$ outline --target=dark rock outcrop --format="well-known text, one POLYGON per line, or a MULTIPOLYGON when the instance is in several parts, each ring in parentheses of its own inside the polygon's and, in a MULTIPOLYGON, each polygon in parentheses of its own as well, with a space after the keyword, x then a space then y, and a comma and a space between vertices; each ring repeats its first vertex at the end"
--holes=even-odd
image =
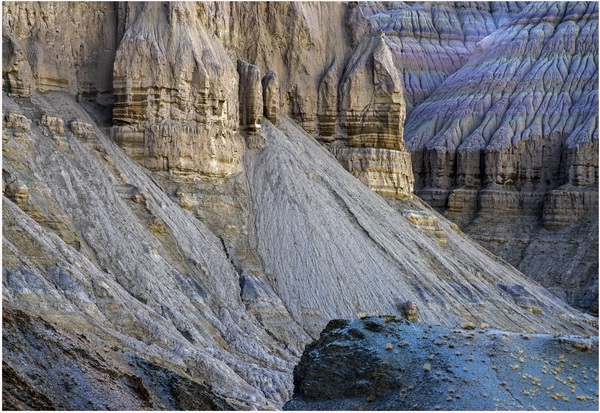
POLYGON ((295 397, 284 406, 285 410, 509 410, 596 410, 598 406, 598 337, 560 336, 509 333, 467 323, 455 329, 399 320, 389 316, 350 321, 336 320, 330 322, 317 341, 307 346, 300 362, 294 371, 295 397))
POLYGON ((235 410, 241 408, 213 392, 209 386, 156 364, 140 358, 93 336, 79 333, 48 322, 37 316, 22 310, 4 305, 2 315, 2 338, 3 354, 2 377, 3 410, 235 410))

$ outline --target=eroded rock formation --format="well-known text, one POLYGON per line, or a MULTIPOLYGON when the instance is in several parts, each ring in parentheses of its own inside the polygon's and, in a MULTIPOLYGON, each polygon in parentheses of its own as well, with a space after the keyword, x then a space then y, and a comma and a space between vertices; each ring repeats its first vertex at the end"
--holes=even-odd
POLYGON ((25 96, 32 90, 42 92, 63 91, 104 104, 112 102, 113 78, 113 62, 121 34, 117 26, 117 17, 121 8, 112 3, 98 2, 4 2, 2 20, 3 30, 3 90, 17 96, 25 96))
POLYGON ((263 99, 261 77, 259 68, 241 60, 237 60, 237 69, 239 76, 239 82, 240 124, 243 129, 251 133, 260 131, 263 114, 263 99))
POLYGON ((263 113, 276 127, 279 123, 278 116, 280 102, 279 99, 280 92, 277 74, 275 71, 269 70, 261 80, 264 101, 263 108, 263 113))
MULTIPOLYGON (((598 109, 598 55, 597 44, 598 12, 596 3, 532 3, 522 11, 511 25, 497 31, 478 43, 469 62, 448 78, 406 118, 405 139, 411 152, 415 177, 415 193, 456 222, 493 252, 502 256, 534 278, 551 285, 564 274, 564 266, 552 256, 556 248, 569 250, 573 266, 580 260, 576 244, 562 241, 559 233, 545 252, 535 249, 539 259, 553 261, 557 266, 545 275, 527 250, 529 244, 544 237, 545 231, 555 231, 582 220, 597 226, 598 109)), ((570 298, 571 303, 589 309, 589 300, 582 300, 597 287, 597 269, 578 274, 582 286, 570 298)), ((580 239, 588 235, 577 226, 570 226, 580 239)))
POLYGON ((149 3, 127 3, 126 29, 116 52, 114 63, 114 90, 115 106, 113 111, 114 133, 117 141, 129 155, 151 170, 172 172, 180 174, 198 174, 206 176, 227 176, 240 172, 242 139, 236 132, 238 125, 238 84, 235 66, 227 56, 220 43, 209 36, 201 25, 193 24, 196 18, 195 5, 190 3, 149 3))
POLYGON ((366 38, 359 44, 346 67, 345 72, 340 82, 339 93, 340 126, 344 134, 331 147, 332 152, 344 167, 369 187, 382 195, 395 196, 405 196, 412 193, 413 178, 410 162, 410 155, 405 149, 402 137, 405 114, 405 106, 402 83, 393 62, 390 50, 386 43, 384 34, 366 38))
POLYGON ((361 17, 366 18, 373 28, 385 34, 395 65, 398 69, 404 86, 407 114, 420 104, 450 75, 467 63, 475 49, 477 42, 511 21, 527 3, 499 1, 501 2, 417 2, 411 3, 399 2, 387 3, 361 2, 359 7, 361 17))
MULTIPOLYGON (((3 302, 64 330, 64 335, 84 334, 96 344, 113 346, 160 367, 161 373, 191 385, 210 383, 213 396, 246 408, 278 408, 292 395, 292 368, 306 344, 315 338, 330 319, 364 314, 404 314, 403 302, 415 303, 421 321, 449 325, 467 321, 520 331, 596 333, 596 318, 577 312, 469 239, 453 224, 410 195, 412 172, 402 136, 405 109, 401 70, 396 66, 388 35, 373 31, 360 6, 337 3, 197 3, 3 3, 3 22, 10 50, 3 76, 3 302), (83 31, 94 49, 78 48, 83 31), (389 203, 360 182, 397 200, 389 203), (92 71, 110 69, 110 79, 92 71), (60 20, 55 14, 68 10, 69 18, 60 20), (352 172, 344 171, 331 152, 352 172)), ((574 174, 581 177, 587 161, 573 140, 574 174)))

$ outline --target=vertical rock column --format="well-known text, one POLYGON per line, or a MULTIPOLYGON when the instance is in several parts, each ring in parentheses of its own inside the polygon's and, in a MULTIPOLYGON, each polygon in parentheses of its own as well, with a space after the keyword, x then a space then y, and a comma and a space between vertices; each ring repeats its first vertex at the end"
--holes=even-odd
POLYGON ((277 73, 270 69, 262 79, 262 88, 264 103, 263 111, 265 116, 276 126, 278 125, 279 121, 278 114, 280 102, 279 99, 279 85, 277 73))
POLYGON ((373 190, 383 195, 401 198, 411 194, 413 189, 413 176, 410 155, 403 145, 403 126, 405 115, 405 107, 402 83, 392 60, 392 56, 384 37, 377 35, 366 39, 358 45, 346 68, 339 87, 339 101, 340 125, 346 134, 344 139, 333 143, 330 149, 342 165, 373 190))
POLYGON ((254 133, 258 132, 261 128, 263 109, 263 101, 260 71, 258 67, 242 60, 237 60, 237 69, 239 76, 239 99, 240 121, 240 129, 245 132, 254 133))

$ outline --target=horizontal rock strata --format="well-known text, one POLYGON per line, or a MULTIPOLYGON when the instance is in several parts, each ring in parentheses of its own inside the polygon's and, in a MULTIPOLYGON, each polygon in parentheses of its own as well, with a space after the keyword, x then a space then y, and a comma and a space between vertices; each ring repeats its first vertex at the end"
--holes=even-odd
POLYGON ((403 83, 407 114, 431 95, 446 78, 466 64, 473 53, 478 42, 504 25, 509 24, 526 4, 518 2, 452 2, 378 3, 364 2, 359 7, 361 13, 375 30, 384 33, 393 58, 394 64, 398 69, 403 83))
POLYGON ((33 90, 43 92, 62 91, 77 95, 102 104, 110 104, 112 100, 113 80, 112 76, 113 64, 117 46, 121 35, 116 21, 121 9, 112 3, 76 2, 42 2, 36 3, 6 2, 2 4, 3 44, 3 90, 16 96, 26 96, 33 90))
POLYGON ((276 127, 279 122, 278 117, 280 102, 279 93, 280 95, 279 84, 277 74, 275 71, 269 70, 261 80, 263 92, 263 98, 264 102, 263 107, 263 113, 276 127))
POLYGON ((384 195, 397 196, 406 196, 412 193, 413 178, 410 163, 409 154, 405 149, 402 137, 405 112, 402 83, 393 64, 390 51, 383 36, 373 36, 365 39, 357 47, 346 68, 340 83, 339 94, 340 126, 344 132, 344 137, 331 145, 332 152, 345 168, 372 189, 384 195))
POLYGON ((206 176, 227 176, 240 172, 242 141, 236 133, 239 117, 237 111, 238 85, 235 67, 220 45, 208 36, 200 25, 193 25, 194 5, 185 3, 163 5, 156 3, 128 4, 129 12, 135 17, 127 27, 115 56, 114 73, 114 88, 115 104, 113 115, 115 139, 129 155, 151 170, 171 171, 177 174, 198 174, 206 176))
MULTIPOLYGON (((415 178, 415 193, 463 227, 465 231, 536 279, 544 279, 528 257, 527 246, 541 229, 558 230, 581 220, 593 221, 597 213, 598 124, 597 3, 532 3, 515 18, 514 23, 495 32, 478 43, 469 62, 448 78, 407 117, 405 128, 405 141, 411 153, 415 178)), ((583 284, 597 277, 597 270, 579 275, 583 284)), ((551 285, 558 274, 547 274, 547 285, 551 285)), ((573 260, 579 260, 573 250, 573 260)))

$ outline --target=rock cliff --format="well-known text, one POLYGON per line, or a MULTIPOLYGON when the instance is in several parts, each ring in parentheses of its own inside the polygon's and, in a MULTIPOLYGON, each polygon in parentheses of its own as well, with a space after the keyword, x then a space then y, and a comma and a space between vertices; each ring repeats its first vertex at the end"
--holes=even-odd
POLYGON ((287 410, 480 410, 596 410, 598 406, 598 373, 597 364, 598 338, 509 333, 467 323, 454 329, 409 322, 389 316, 350 321, 342 320, 331 321, 318 340, 308 346, 294 372, 295 390, 294 398, 283 407, 287 410))
POLYGON ((468 62, 441 83, 431 95, 410 113, 405 124, 405 141, 411 153, 415 180, 415 193, 455 222, 493 252, 499 254, 533 278, 568 293, 569 303, 597 312, 597 267, 586 267, 582 258, 591 258, 597 262, 597 236, 588 237, 597 226, 598 182, 598 108, 598 54, 597 43, 598 11, 596 3, 535 3, 529 5, 509 24, 477 43, 468 62), (585 249, 596 250, 591 256, 584 253, 585 249), (553 268, 543 265, 545 261, 554 263, 553 268))
POLYGON ((16 96, 27 96, 32 90, 41 92, 64 91, 83 98, 105 104, 112 102, 113 80, 113 64, 116 50, 122 34, 117 28, 118 7, 111 3, 98 2, 81 5, 74 2, 8 2, 3 4, 2 26, 3 25, 3 90, 16 96))
MULTIPOLYGON (((241 167, 241 138, 235 132, 238 127, 238 85, 235 66, 227 56, 220 43, 209 36, 201 25, 194 24, 196 17, 194 3, 127 3, 125 14, 125 32, 117 50, 114 62, 114 101, 113 118, 115 139, 129 155, 151 170, 164 170, 175 173, 215 176, 228 176, 239 172, 241 167)), ((245 101, 241 108, 249 106, 245 101)))
MULTIPOLYGON (((216 407, 277 408, 292 396, 292 365, 331 318, 353 318, 357 313, 401 315, 413 307, 421 321, 446 325, 469 321, 517 331, 596 333, 596 318, 578 312, 466 237, 457 227, 410 194, 413 170, 401 136, 406 109, 401 75, 386 36, 376 33, 359 7, 337 3, 3 3, 3 155, 3 302, 11 316, 34 320, 30 328, 7 331, 8 344, 32 335, 65 351, 109 347, 111 358, 98 361, 119 378, 128 407, 186 408, 190 391, 216 407), (165 392, 164 378, 182 385, 165 392), (82 32, 92 48, 78 48, 82 32), (387 201, 362 183, 395 199, 387 201), (66 337, 69 341, 61 348, 56 337, 66 337), (117 369, 112 360, 127 360, 117 369), (68 19, 56 17, 67 10, 68 19)), ((14 379, 4 402, 20 408, 81 408, 79 398, 49 400, 40 383, 26 376, 27 364, 36 362, 11 349, 5 373, 14 379), (30 400, 17 397, 22 388, 33 394, 30 400)), ((110 386, 101 385, 94 406, 124 407, 109 403, 110 386)), ((41 368, 36 373, 60 390, 75 383, 55 383, 56 373, 41 368)), ((578 174, 587 158, 573 143, 574 174, 578 174)), ((93 371, 77 379, 80 389, 105 377, 93 371)), ((59 363, 87 365, 95 360, 70 354, 59 363)))
POLYGON ((383 35, 368 36, 358 45, 348 63, 340 81, 338 102, 341 133, 333 137, 338 139, 331 145, 331 151, 345 168, 372 189, 383 195, 400 197, 412 194, 413 178, 410 163, 410 155, 405 149, 402 137, 405 114, 405 105, 402 82, 392 61, 392 55, 383 35))

